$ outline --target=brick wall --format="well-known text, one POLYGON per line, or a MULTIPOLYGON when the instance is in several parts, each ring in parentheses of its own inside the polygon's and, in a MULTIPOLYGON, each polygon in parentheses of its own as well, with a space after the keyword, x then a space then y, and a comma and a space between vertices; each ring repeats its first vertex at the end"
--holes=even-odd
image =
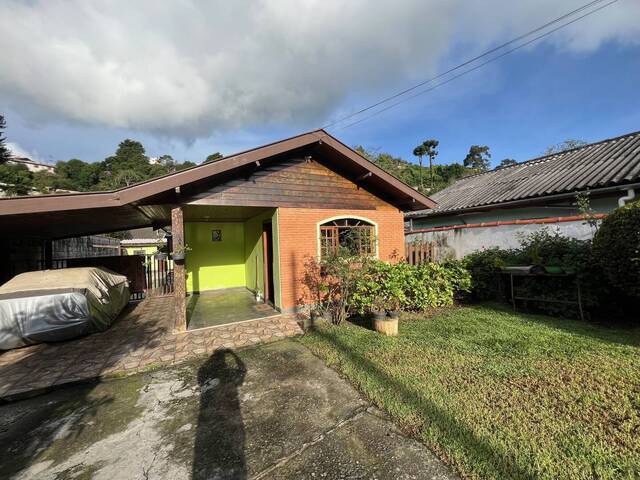
POLYGON ((387 261, 392 261, 404 258, 404 238, 403 215, 398 209, 386 204, 379 204, 375 210, 315 209, 299 208, 279 208, 278 215, 280 255, 280 275, 282 308, 287 311, 296 307, 303 296, 304 292, 300 279, 304 273, 304 261, 307 256, 318 257, 318 223, 333 217, 360 217, 368 220, 377 225, 378 258, 387 261))

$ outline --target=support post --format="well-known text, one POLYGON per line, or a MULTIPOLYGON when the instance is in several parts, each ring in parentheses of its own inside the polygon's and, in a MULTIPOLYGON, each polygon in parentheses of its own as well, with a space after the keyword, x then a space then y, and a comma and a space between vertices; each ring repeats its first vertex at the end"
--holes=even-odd
POLYGON ((45 270, 52 269, 53 265, 53 255, 52 240, 47 239, 43 241, 43 266, 45 270))
MULTIPOLYGON (((178 331, 185 331, 187 327, 186 308, 186 275, 184 262, 174 262, 174 284, 175 306, 175 329, 178 331)), ((173 251, 184 246, 184 230, 183 211, 181 205, 171 210, 173 251)))

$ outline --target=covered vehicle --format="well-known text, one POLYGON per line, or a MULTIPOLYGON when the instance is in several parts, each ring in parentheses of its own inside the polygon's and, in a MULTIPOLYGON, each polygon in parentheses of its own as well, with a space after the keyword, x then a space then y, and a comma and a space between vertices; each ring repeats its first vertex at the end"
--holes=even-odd
POLYGON ((65 340, 108 329, 129 300, 129 288, 127 278, 106 269, 92 267, 27 272, 18 275, 0 287, 0 349, 6 350, 36 343, 65 340))

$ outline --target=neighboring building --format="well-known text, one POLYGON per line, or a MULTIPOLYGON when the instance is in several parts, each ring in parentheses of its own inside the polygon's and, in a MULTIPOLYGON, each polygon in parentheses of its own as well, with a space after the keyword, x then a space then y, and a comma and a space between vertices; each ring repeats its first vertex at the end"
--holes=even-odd
POLYGON ((24 157, 14 157, 8 161, 9 163, 20 164, 25 165, 30 172, 37 172, 44 171, 48 173, 55 173, 55 168, 53 165, 38 163, 28 158, 24 157))
POLYGON ((131 239, 125 239, 120 241, 120 247, 124 254, 129 255, 150 255, 157 252, 159 246, 166 245, 166 239, 162 238, 135 238, 131 239))
POLYGON ((600 219, 626 201, 636 198, 640 184, 640 131, 510 166, 463 178, 431 197, 439 205, 434 209, 406 213, 406 240, 435 242, 436 258, 460 258, 476 250, 493 247, 511 248, 517 247, 522 236, 547 226, 566 235, 580 239, 590 239, 595 231, 587 222, 576 201, 576 194, 587 193, 596 220, 600 219))
POLYGON ((52 239, 147 227, 159 228, 171 225, 173 252, 186 245, 190 247, 184 263, 174 262, 173 274, 176 303, 176 329, 186 329, 186 310, 185 293, 240 287, 262 292, 266 300, 282 311, 292 311, 304 303, 302 279, 307 258, 324 255, 346 243, 380 259, 394 261, 404 256, 403 212, 435 207, 434 202, 378 167, 324 131, 317 130, 114 191, 0 199, 0 229, 15 238, 28 237, 41 239, 46 242, 52 239), (357 246, 346 233, 354 230, 359 232, 357 246))

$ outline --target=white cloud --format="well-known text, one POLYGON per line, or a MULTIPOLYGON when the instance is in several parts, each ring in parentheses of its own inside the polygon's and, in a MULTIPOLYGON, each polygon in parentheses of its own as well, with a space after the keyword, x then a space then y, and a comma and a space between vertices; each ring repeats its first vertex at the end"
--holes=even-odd
POLYGON ((24 148, 17 143, 13 142, 7 142, 6 145, 14 157, 25 157, 40 163, 45 163, 38 153, 37 151, 30 151, 24 148))
MULTIPOLYGON (((281 123, 307 128, 319 125, 350 96, 379 95, 435 72, 438 63, 454 44, 476 51, 544 22, 580 5, 583 1, 531 0, 514 2, 445 0, 345 1, 321 0, 148 1, 119 1, 51 0, 33 1, 3 0, 0 28, 4 53, 0 70, 0 100, 35 121, 59 120, 132 129, 191 139, 232 128, 281 123)), ((640 36, 640 2, 621 0, 615 4, 549 39, 561 49, 580 52, 596 49, 604 42, 638 43, 640 36)))

